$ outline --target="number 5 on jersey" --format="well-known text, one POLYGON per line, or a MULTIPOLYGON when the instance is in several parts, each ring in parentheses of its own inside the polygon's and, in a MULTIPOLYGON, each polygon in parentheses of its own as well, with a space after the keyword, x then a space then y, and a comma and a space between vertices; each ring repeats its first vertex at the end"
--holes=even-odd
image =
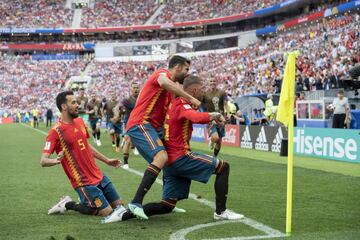
POLYGON ((84 143, 82 139, 80 139, 77 141, 81 151, 85 149, 86 148, 84 143))

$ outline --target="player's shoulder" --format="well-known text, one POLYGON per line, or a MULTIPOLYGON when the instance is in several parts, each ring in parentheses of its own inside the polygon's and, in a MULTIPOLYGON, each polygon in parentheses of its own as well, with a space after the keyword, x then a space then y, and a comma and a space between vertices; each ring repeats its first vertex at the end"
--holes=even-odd
POLYGON ((62 125, 60 121, 56 123, 50 128, 50 129, 48 133, 48 135, 52 135, 57 133, 59 129, 62 125))
POLYGON ((171 77, 171 75, 169 71, 167 69, 161 68, 154 72, 154 75, 157 76, 164 75, 169 78, 171 77))
POLYGON ((178 97, 174 99, 174 105, 176 105, 176 106, 184 108, 186 110, 192 109, 191 104, 189 101, 181 97, 178 97))

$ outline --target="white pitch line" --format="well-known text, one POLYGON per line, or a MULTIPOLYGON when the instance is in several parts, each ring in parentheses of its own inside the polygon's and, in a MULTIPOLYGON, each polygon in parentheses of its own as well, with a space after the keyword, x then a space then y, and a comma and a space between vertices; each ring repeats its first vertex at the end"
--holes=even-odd
MULTIPOLYGON (((186 235, 193 231, 209 227, 232 223, 244 223, 244 221, 242 220, 232 220, 234 221, 227 220, 223 220, 225 221, 211 222, 213 223, 201 224, 197 225, 183 229, 180 230, 170 235, 170 240, 188 240, 184 237, 186 237, 186 235)), ((272 235, 267 235, 247 236, 242 236, 227 238, 206 239, 202 239, 205 240, 241 240, 262 239, 282 237, 286 236, 284 234, 278 235, 273 234, 275 235, 270 234, 272 235)))
MULTIPOLYGON (((191 227, 179 230, 180 231, 174 233, 170 236, 170 240, 181 240, 179 239, 185 240, 185 237, 189 232, 206 227, 224 224, 234 222, 240 222, 253 228, 263 232, 267 234, 267 235, 243 237, 238 237, 215 239, 218 240, 244 240, 274 238, 285 237, 286 235, 279 231, 261 223, 249 218, 245 217, 243 219, 236 221, 222 221, 203 224, 198 225, 191 227)), ((215 210, 215 203, 206 199, 201 198, 197 198, 195 194, 189 192, 189 198, 194 200, 215 210)), ((141 177, 143 176, 143 173, 131 168, 127 169, 123 169, 141 177)), ((48 134, 43 131, 29 126, 22 123, 20 124, 46 136, 48 134)), ((161 185, 163 185, 163 183, 160 179, 156 179, 156 182, 161 185)), ((211 239, 206 239, 209 240, 211 239)))

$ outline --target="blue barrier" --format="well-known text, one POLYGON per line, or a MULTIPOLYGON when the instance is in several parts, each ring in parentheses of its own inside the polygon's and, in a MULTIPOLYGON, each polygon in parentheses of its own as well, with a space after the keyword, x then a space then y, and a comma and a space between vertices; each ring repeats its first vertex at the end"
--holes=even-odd
POLYGON ((194 124, 193 127, 192 137, 191 140, 197 142, 205 142, 205 137, 206 125, 198 124, 194 124))
POLYGON ((44 60, 73 60, 77 59, 78 55, 76 54, 33 54, 32 56, 32 60, 39 60, 37 61, 44 60))

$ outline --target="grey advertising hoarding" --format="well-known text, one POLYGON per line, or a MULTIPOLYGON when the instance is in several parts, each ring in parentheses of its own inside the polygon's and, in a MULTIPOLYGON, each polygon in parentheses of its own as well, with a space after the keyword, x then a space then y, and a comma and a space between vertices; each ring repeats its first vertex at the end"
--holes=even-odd
POLYGON ((254 149, 264 151, 280 152, 281 144, 282 139, 287 137, 287 132, 286 128, 282 127, 262 126, 240 126, 240 148, 254 149))

